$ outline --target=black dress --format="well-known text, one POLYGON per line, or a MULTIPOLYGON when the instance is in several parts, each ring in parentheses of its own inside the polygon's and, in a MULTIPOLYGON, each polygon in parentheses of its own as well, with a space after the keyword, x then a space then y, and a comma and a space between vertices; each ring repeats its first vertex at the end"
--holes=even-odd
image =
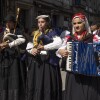
MULTIPOLYGON (((0 100, 25 100, 26 90, 26 70, 25 59, 23 57, 24 53, 20 53, 16 48, 17 47, 14 47, 10 48, 5 48, 4 50, 0 51, 0 100)), ((21 43, 20 47, 22 45, 21 43)), ((25 47, 25 44, 24 45, 25 47)))
POLYGON ((91 77, 87 76, 89 77, 82 75, 76 75, 72 73, 70 73, 68 72, 66 76, 66 100, 100 100, 100 78, 98 77, 91 77))
MULTIPOLYGON (((65 100, 100 100, 100 77, 87 76, 73 73, 71 72, 67 72, 66 79, 66 87, 65 100)), ((87 38, 83 41, 86 42, 92 42, 93 38, 93 36, 88 38, 87 38)))
POLYGON ((8 50, 10 49, 7 49, 3 50, 0 54, 0 100, 25 100, 25 83, 24 83, 25 81, 23 65, 19 55, 14 49, 10 50, 12 49, 8 50))
POLYGON ((27 94, 28 100, 61 100, 61 84, 60 69, 58 63, 59 60, 57 56, 56 58, 55 51, 51 50, 49 54, 52 54, 52 55, 54 59, 53 61, 56 63, 56 65, 50 63, 51 55, 49 55, 49 59, 48 57, 44 55, 44 56, 39 55, 35 56, 35 57, 29 54, 28 55, 28 64, 29 62, 28 67, 28 92, 27 90, 28 96, 27 94), (56 60, 58 60, 57 63, 56 62, 56 60))

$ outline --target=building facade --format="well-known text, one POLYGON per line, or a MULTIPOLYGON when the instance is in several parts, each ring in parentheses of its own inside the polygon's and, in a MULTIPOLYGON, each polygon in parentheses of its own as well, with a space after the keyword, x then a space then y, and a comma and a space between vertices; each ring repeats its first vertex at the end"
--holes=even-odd
POLYGON ((94 19, 95 20, 100 21, 100 1, 98 0, 99 1, 93 0, 72 0, 74 1, 73 6, 73 10, 74 8, 73 12, 82 12, 86 14, 88 19, 90 23, 92 23, 94 19))
POLYGON ((6 0, 0 0, 0 23, 2 23, 5 16, 6 16, 6 11, 7 13, 6 8, 7 4, 6 0))
POLYGON ((73 13, 71 9, 72 2, 70 1, 72 0, 40 0, 42 1, 38 0, 34 0, 34 3, 33 3, 35 6, 36 11, 37 9, 37 14, 35 15, 46 14, 50 15, 51 19, 52 19, 51 22, 52 26, 55 27, 66 27, 64 26, 69 27, 69 23, 71 19, 71 17, 73 13))
POLYGON ((24 27, 30 30, 33 28, 31 27, 36 27, 37 25, 36 20, 36 16, 40 15, 41 14, 46 14, 50 15, 51 19, 51 23, 52 27, 65 27, 69 29, 71 25, 71 19, 73 14, 77 12, 84 12, 87 16, 90 22, 91 22, 95 19, 99 21, 100 19, 100 1, 98 0, 98 2, 95 0, 1 0, 0 3, 0 4, 4 6, 0 6, 0 21, 2 21, 7 14, 12 13, 16 15, 18 6, 20 8, 19 21, 24 27))

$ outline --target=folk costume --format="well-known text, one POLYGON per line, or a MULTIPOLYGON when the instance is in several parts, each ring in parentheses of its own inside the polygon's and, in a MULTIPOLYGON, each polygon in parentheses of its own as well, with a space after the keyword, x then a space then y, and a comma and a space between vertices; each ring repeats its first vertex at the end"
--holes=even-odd
MULTIPOLYGON (((24 59, 22 59, 24 53, 25 47, 25 38, 23 36, 21 31, 19 30, 21 29, 16 29, 15 33, 13 33, 14 31, 14 29, 10 29, 10 33, 7 33, 5 29, 4 34, 5 32, 3 39, 3 40, 8 42, 5 44, 9 46, 6 47, 6 45, 0 52, 0 100, 25 100, 25 68, 24 59)), ((10 21, 15 22, 14 16, 10 15, 9 14, 6 18, 6 21, 10 21)), ((5 46, 2 44, 0 44, 0 47, 5 46)))
MULTIPOLYGON (((32 48, 38 48, 36 47, 40 44, 44 45, 44 51, 42 51, 38 54, 35 56, 34 56, 31 54, 29 54, 28 58, 29 62, 28 69, 28 100, 61 100, 60 91, 61 93, 61 88, 60 79, 61 81, 60 74, 59 64, 59 59, 55 54, 56 49, 60 46, 62 42, 60 38, 61 37, 58 37, 56 32, 49 28, 45 30, 44 33, 41 33, 39 30, 35 31, 34 36, 33 43, 34 47, 32 48)), ((48 15, 41 15, 36 18, 48 18, 48 15)))
MULTIPOLYGON (((67 72, 66 79, 66 87, 65 96, 65 100, 100 100, 100 79, 99 77, 87 76, 79 74, 76 74, 72 72, 67 72)), ((73 19, 78 18, 82 19, 80 20, 84 22, 85 22, 85 29, 81 34, 80 32, 81 36, 76 32, 75 31, 74 26, 73 28, 73 32, 72 30, 73 36, 69 36, 69 35, 65 37, 65 41, 66 41, 60 49, 63 48, 65 48, 67 43, 70 39, 74 41, 83 41, 87 43, 89 43, 95 41, 95 37, 92 33, 91 35, 91 32, 86 16, 81 13, 77 13, 79 14, 75 14, 72 20, 73 22, 73 19), (82 39, 81 37, 82 35, 82 39)), ((57 55, 60 57, 62 57, 59 54, 57 55)))

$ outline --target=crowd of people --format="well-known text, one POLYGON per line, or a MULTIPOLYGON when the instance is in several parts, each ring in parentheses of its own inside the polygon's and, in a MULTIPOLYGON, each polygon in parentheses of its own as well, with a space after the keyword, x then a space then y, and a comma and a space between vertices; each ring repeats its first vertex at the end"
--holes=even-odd
POLYGON ((63 32, 59 33, 56 28, 55 30, 50 27, 50 22, 51 20, 49 15, 40 15, 36 17, 38 29, 32 32, 32 35, 30 36, 23 31, 18 27, 16 27, 16 20, 15 16, 11 15, 7 15, 5 19, 5 27, 2 27, 1 23, 0 25, 0 100, 100 100, 100 77, 98 76, 90 76, 73 73, 66 70, 66 60, 69 54, 69 53, 66 47, 68 42, 71 41, 75 42, 75 41, 79 42, 90 43, 99 43, 100 41, 100 23, 98 22, 93 22, 90 27, 87 17, 82 13, 77 13, 73 16, 72 21, 72 31, 64 30, 63 32), (63 93, 62 87, 63 83, 62 80, 61 71, 62 70, 68 74, 66 74, 65 89, 63 93), (62 60, 62 65, 60 62, 61 58, 62 60))

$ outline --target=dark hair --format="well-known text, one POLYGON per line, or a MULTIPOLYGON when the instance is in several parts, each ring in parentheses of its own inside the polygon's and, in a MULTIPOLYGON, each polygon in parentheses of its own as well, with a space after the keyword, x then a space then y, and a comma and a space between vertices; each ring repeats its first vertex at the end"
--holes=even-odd
POLYGON ((42 18, 46 20, 46 22, 50 22, 50 18, 48 17, 44 18, 42 18))

